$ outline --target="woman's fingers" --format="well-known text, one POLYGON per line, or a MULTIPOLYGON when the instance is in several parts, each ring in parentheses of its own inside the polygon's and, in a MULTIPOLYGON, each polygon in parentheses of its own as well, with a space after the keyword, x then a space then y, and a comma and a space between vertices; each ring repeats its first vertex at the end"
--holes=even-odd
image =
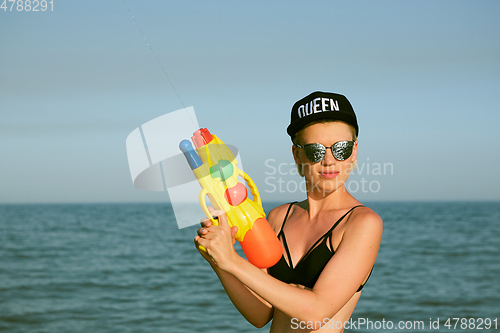
POLYGON ((217 217, 218 221, 219 221, 219 225, 224 226, 229 226, 228 221, 226 214, 227 213, 223 210, 215 210, 210 213, 215 217, 217 217))
MULTIPOLYGON (((194 242, 196 248, 205 260, 206 260, 210 263, 214 262, 213 261, 208 253, 207 248, 200 244, 200 240, 203 244, 203 241, 201 237, 197 236, 195 236, 194 242)), ((206 243, 205 246, 207 246, 206 243)))
POLYGON ((200 220, 201 228, 197 228, 197 234, 194 239, 195 244, 201 255, 212 265, 216 265, 223 270, 230 266, 233 259, 237 257, 236 253, 233 246, 235 242, 234 237, 238 230, 236 226, 230 227, 225 212, 222 210, 215 210, 211 207, 209 207, 210 214, 214 217, 212 219, 204 218, 200 220), (213 219, 219 220, 214 223, 213 219))
POLYGON ((204 235, 208 232, 206 228, 202 227, 203 228, 199 228, 197 231, 198 236, 200 236, 204 235))
POLYGON ((206 218, 205 218, 201 220, 200 225, 203 227, 207 227, 207 228, 211 226, 212 226, 212 221, 206 218))
MULTIPOLYGON (((214 208, 212 207, 207 207, 211 215, 212 213, 213 218, 217 219, 218 215, 225 213, 223 210, 214 210, 214 208)), ((200 220, 200 225, 203 227, 209 227, 213 225, 212 221, 209 219, 205 217, 200 220)))

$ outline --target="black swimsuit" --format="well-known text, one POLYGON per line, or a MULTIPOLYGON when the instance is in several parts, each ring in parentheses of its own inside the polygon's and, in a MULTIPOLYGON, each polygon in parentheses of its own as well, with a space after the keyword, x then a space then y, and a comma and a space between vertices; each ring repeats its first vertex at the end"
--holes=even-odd
MULTIPOLYGON (((356 206, 352 208, 337 221, 323 236, 318 239, 308 251, 293 268, 289 265, 293 265, 283 229, 287 218, 291 208, 295 202, 290 204, 278 236, 281 240, 286 251, 288 259, 288 264, 283 255, 279 261, 273 266, 268 269, 268 273, 279 280, 288 283, 299 284, 309 288, 313 288, 316 282, 326 265, 335 253, 332 243, 332 232, 337 225, 354 209, 361 206, 356 206), (330 249, 327 244, 328 240, 330 243, 330 249)), ((362 284, 357 291, 358 293, 365 286, 362 284)))

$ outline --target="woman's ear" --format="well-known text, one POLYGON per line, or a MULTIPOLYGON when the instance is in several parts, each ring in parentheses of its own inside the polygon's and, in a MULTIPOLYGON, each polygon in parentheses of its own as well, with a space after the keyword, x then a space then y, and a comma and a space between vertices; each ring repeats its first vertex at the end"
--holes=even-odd
POLYGON ((295 144, 293 144, 292 147, 292 151, 293 157, 295 161, 296 164, 300 165, 302 162, 299 157, 298 154, 299 156, 299 151, 295 144))
POLYGON ((304 177, 304 173, 302 163, 298 155, 299 153, 299 151, 295 145, 295 143, 292 147, 292 153, 294 158, 298 173, 301 177, 304 177))
POLYGON ((351 153, 352 158, 352 162, 357 161, 357 150, 358 142, 357 139, 354 143, 352 154, 351 153))

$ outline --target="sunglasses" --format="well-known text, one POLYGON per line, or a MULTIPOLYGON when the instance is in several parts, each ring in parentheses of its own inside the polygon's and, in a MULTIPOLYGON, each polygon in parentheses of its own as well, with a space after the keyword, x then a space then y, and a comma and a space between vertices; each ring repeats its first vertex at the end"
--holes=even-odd
POLYGON ((336 160, 343 161, 349 158, 352 153, 352 149, 354 145, 354 141, 340 141, 335 143, 330 147, 326 147, 322 144, 318 143, 313 143, 302 146, 298 144, 294 144, 298 147, 304 149, 306 156, 312 163, 316 163, 324 159, 326 153, 326 149, 331 149, 332 153, 336 160))

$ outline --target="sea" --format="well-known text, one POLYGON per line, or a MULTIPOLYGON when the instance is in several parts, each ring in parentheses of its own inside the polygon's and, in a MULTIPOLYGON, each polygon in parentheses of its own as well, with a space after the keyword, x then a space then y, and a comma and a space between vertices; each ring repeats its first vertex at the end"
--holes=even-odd
MULTIPOLYGON (((170 203, 136 204, 22 204, 0 205, 0 332, 41 333, 69 332, 73 333, 126 332, 268 332, 271 325, 258 329, 249 324, 232 305, 216 276, 196 250, 193 241, 198 226, 178 229, 170 203)), ((500 332, 500 202, 365 202, 384 219, 384 233, 377 261, 371 277, 362 292, 360 300, 352 316, 353 327, 348 327, 345 332, 500 332)), ((281 203, 266 202, 264 206, 266 212, 281 203)))

